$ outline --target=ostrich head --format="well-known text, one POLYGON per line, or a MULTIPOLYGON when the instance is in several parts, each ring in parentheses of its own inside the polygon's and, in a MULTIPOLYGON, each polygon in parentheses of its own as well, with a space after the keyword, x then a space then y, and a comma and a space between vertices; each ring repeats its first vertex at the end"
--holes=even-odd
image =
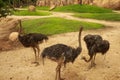
POLYGON ((17 40, 19 33, 17 32, 12 32, 11 34, 10 32, 9 39, 9 40, 13 41, 17 40))

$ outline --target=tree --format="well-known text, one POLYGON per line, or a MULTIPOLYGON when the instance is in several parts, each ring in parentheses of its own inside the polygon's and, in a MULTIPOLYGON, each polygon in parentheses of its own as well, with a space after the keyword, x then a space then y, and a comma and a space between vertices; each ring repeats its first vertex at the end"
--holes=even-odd
POLYGON ((8 5, 7 4, 7 3, 2 0, 0 0, 0 17, 5 17, 10 14, 10 10, 8 5))

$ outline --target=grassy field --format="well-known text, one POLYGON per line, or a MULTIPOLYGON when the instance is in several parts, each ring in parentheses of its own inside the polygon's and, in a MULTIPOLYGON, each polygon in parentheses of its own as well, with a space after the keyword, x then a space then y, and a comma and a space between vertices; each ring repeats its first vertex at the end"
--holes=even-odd
POLYGON ((68 20, 60 18, 52 17, 54 18, 49 18, 37 19, 24 21, 22 24, 23 24, 23 28, 25 32, 25 33, 29 33, 33 32, 42 33, 48 35, 59 34, 61 33, 74 32, 79 30, 80 26, 83 26, 84 28, 84 30, 89 29, 96 29, 103 28, 104 26, 100 24, 93 23, 87 22, 83 22, 71 20, 68 20))
MULTIPOLYGON (((74 15, 75 17, 84 18, 89 18, 101 20, 116 21, 120 21, 120 14, 113 12, 112 11, 112 10, 99 7, 95 6, 87 5, 81 5, 77 4, 79 5, 73 5, 61 6, 54 9, 53 11, 62 12, 71 12, 76 14, 74 15)), ((37 9, 42 10, 42 9, 46 10, 50 9, 47 7, 37 7, 37 9)))
POLYGON ((61 6, 56 8, 52 11, 66 12, 70 12, 81 13, 111 13, 112 11, 112 10, 99 7, 95 6, 87 5, 80 5, 79 4, 75 5, 61 6))
MULTIPOLYGON (((95 23, 85 22, 72 20, 68 20, 60 18, 53 17, 55 18, 48 18, 38 19, 23 21, 23 26, 25 33, 30 33, 34 32, 41 33, 48 35, 60 34, 61 33, 74 32, 79 30, 80 26, 83 26, 84 28, 84 30, 89 29, 97 29, 102 28, 105 26, 100 24, 95 23)), ((88 5, 70 5, 68 6, 56 7, 58 8, 54 9, 54 11, 67 12, 74 12, 76 17, 89 18, 109 20, 115 20, 119 21, 120 19, 119 14, 117 14, 113 12, 111 11, 113 10, 107 9, 106 9, 94 6, 88 5)), ((43 12, 39 11, 33 12, 30 13, 30 12, 26 10, 27 11, 23 10, 25 11, 15 12, 16 15, 34 15, 39 16, 50 15, 50 12, 43 12)), ((47 10, 50 8, 46 7, 37 7, 37 10, 47 10)))
MULTIPOLYGON (((95 6, 89 5, 83 5, 85 4, 82 5, 77 4, 73 5, 61 6, 56 7, 53 11, 64 12, 69 12, 82 13, 110 13, 113 11, 111 9, 107 9, 95 6)), ((49 8, 51 7, 47 6, 36 6, 37 11, 38 10, 42 10, 49 11, 49 8)), ((28 7, 23 7, 25 8, 21 8, 24 9, 28 9, 28 7)))
MULTIPOLYGON (((43 10, 48 11, 50 7, 48 6, 36 6, 36 10, 43 10)), ((28 9, 28 6, 25 6, 20 9, 28 9)))
POLYGON ((75 17, 84 18, 89 18, 102 20, 115 21, 120 21, 120 14, 116 13, 79 13, 74 15, 75 17))
MULTIPOLYGON (((52 11, 63 12, 71 12, 76 14, 74 15, 75 17, 84 18, 89 18, 103 20, 116 21, 120 21, 120 14, 118 14, 114 12, 112 12, 112 10, 99 7, 95 6, 87 5, 82 5, 76 4, 78 5, 70 5, 57 7, 52 11)), ((25 11, 20 11, 14 12, 14 15, 20 15, 25 16, 29 15, 34 16, 44 16, 52 14, 49 12, 38 11, 34 12, 30 12, 26 10, 27 11, 23 10, 25 11)), ((49 7, 44 7, 46 6, 42 7, 37 6, 36 8, 37 10, 41 10, 48 11, 49 9, 49 7)))
POLYGON ((69 6, 64 6, 55 8, 53 11, 64 12, 73 12, 76 14, 74 16, 82 18, 89 18, 103 20, 116 21, 120 21, 120 14, 113 12, 112 11, 112 10, 99 7, 95 6, 87 5, 67 5, 69 6))
POLYGON ((44 16, 52 14, 49 12, 37 11, 33 12, 26 10, 20 10, 18 11, 13 11, 13 14, 19 16, 44 16))
POLYGON ((36 8, 39 10, 45 10, 46 11, 47 10, 48 11, 50 7, 46 6, 37 6, 36 8))

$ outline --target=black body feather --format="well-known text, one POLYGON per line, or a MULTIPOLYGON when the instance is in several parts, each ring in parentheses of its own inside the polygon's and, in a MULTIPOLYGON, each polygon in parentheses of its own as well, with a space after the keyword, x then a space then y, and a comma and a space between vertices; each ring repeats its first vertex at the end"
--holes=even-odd
POLYGON ((88 55, 90 56, 89 60, 85 60, 87 59, 84 57, 82 58, 87 62, 88 62, 92 60, 93 57, 93 55, 95 60, 95 55, 98 53, 102 53, 104 55, 109 49, 110 45, 109 41, 105 40, 104 41, 100 35, 93 35, 89 34, 85 36, 84 39, 85 42, 88 50, 88 55))
POLYGON ((65 60, 64 63, 70 62, 74 62, 75 58, 81 53, 82 49, 83 48, 78 48, 76 49, 66 45, 62 44, 55 44, 57 45, 53 45, 49 47, 45 48, 41 54, 42 58, 48 57, 49 59, 49 57, 52 58, 53 56, 53 59, 58 60, 59 60, 60 56, 61 58, 62 53, 64 53, 65 60))
POLYGON ((81 26, 79 33, 78 39, 79 45, 77 48, 73 48, 64 44, 56 44, 49 47, 45 48, 41 54, 41 56, 44 60, 45 57, 51 58, 49 59, 59 60, 59 59, 62 55, 63 54, 64 54, 63 57, 64 55, 65 61, 64 59, 64 64, 66 64, 68 62, 72 62, 73 63, 76 57, 80 54, 82 50, 81 43, 81 33, 83 28, 81 26))
POLYGON ((35 47, 36 45, 37 44, 42 43, 44 39, 45 40, 48 40, 48 37, 47 36, 40 33, 28 33, 30 34, 20 35, 18 36, 19 40, 23 45, 23 46, 28 47, 35 47))

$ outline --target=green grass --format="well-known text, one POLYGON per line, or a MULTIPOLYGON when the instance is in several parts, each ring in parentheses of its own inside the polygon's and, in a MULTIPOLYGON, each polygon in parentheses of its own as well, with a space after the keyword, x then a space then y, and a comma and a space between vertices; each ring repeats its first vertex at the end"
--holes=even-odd
POLYGON ((120 21, 120 14, 116 13, 78 13, 80 14, 75 14, 74 16, 82 18, 89 18, 102 20, 115 21, 120 21))
POLYGON ((47 10, 48 11, 50 7, 46 6, 37 6, 36 9, 39 10, 47 10))
POLYGON ((27 33, 33 33, 31 32, 42 33, 48 35, 59 34, 61 33, 74 32, 79 30, 80 26, 83 26, 84 28, 84 30, 89 29, 96 29, 103 28, 104 26, 100 24, 87 22, 83 22, 71 20, 68 20, 60 18, 52 17, 54 18, 49 18, 37 19, 24 21, 22 24, 23 24, 23 28, 26 34, 27 33))
MULTIPOLYGON (((48 11, 50 7, 48 6, 36 6, 36 10, 43 10, 48 11)), ((28 6, 25 6, 20 9, 28 9, 28 6)))
POLYGON ((66 12, 70 12, 83 13, 111 13, 112 11, 112 10, 99 7, 95 6, 87 5, 82 5, 76 4, 78 5, 73 5, 61 6, 54 9, 53 11, 66 12))
POLYGON ((33 12, 26 10, 21 10, 17 11, 14 11, 13 14, 19 16, 46 16, 52 14, 49 12, 37 11, 33 12))

